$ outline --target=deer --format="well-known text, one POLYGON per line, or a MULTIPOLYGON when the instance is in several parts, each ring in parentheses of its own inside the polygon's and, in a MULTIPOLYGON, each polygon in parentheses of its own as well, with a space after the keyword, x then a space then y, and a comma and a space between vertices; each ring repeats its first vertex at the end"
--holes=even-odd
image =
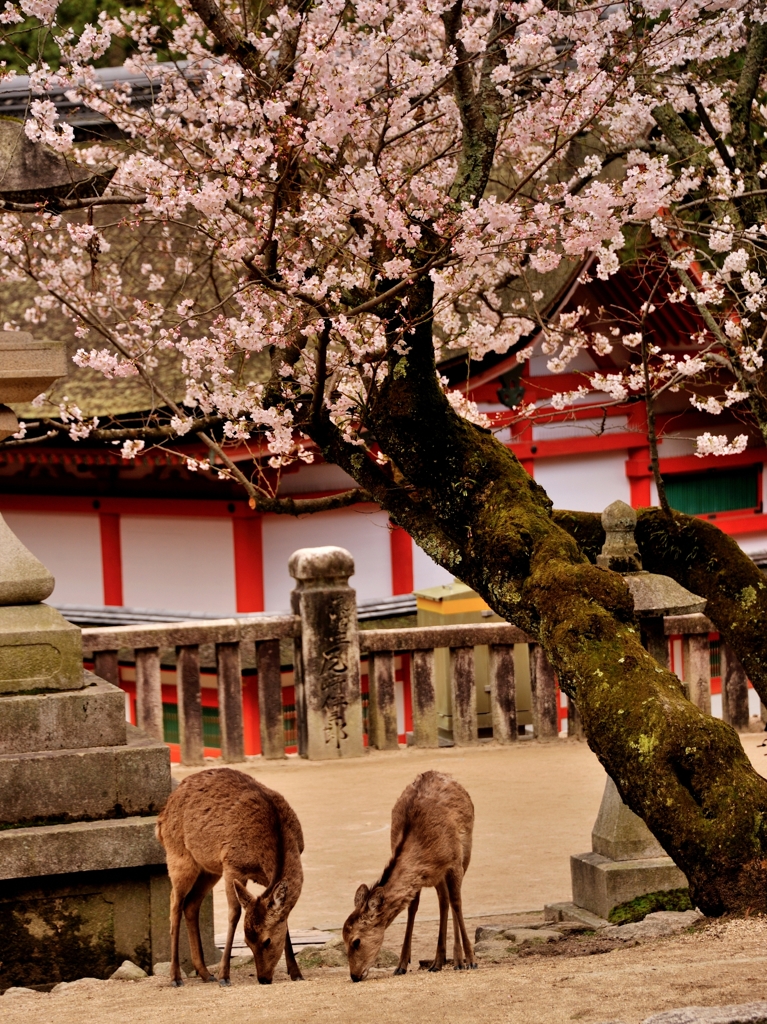
POLYGON ((436 955, 428 970, 438 972, 445 966, 448 905, 452 911, 454 936, 453 961, 455 970, 476 969, 477 965, 463 918, 461 898, 462 881, 470 862, 474 816, 474 807, 468 792, 450 776, 436 771, 427 771, 417 777, 401 794, 392 811, 391 840, 392 855, 379 880, 370 888, 363 883, 356 891, 353 910, 344 924, 343 934, 352 982, 359 982, 365 979, 382 946, 385 930, 407 905, 408 911, 406 931, 395 976, 406 974, 410 960, 413 929, 422 887, 435 887, 438 895, 440 916, 436 955))
POLYGON ((171 946, 170 983, 176 987, 183 985, 179 962, 179 936, 182 912, 186 920, 192 961, 203 983, 216 981, 204 963, 199 923, 200 907, 206 895, 223 875, 228 905, 228 929, 225 947, 217 971, 220 986, 229 986, 232 943, 241 914, 244 910, 244 937, 253 954, 259 984, 270 984, 284 948, 289 976, 294 981, 303 979, 292 948, 287 920, 300 895, 303 882, 301 855, 305 846, 299 820, 284 797, 242 772, 227 768, 213 768, 187 777, 173 791, 158 818, 156 834, 165 849, 171 886, 170 928, 171 946), (247 890, 248 879, 266 887, 257 897, 247 890))

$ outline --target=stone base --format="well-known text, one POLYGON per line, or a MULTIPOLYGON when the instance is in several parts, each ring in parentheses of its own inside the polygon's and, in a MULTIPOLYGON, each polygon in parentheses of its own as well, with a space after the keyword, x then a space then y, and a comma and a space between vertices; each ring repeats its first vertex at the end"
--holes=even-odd
MULTIPOLYGON (((3 936, 3 952, 0 967, 0 992, 11 986, 47 988, 56 983, 86 977, 106 978, 127 958, 151 974, 153 964, 170 960, 169 920, 170 884, 163 866, 40 877, 0 882, 0 932, 3 936)), ((216 963, 221 957, 213 942, 213 905, 211 893, 202 905, 200 918, 206 964, 216 963)), ((183 967, 188 972, 192 970, 186 931, 182 925, 180 950, 183 967)))
POLYGON ((600 854, 591 852, 571 857, 571 868, 573 903, 602 918, 608 918, 610 911, 616 906, 647 893, 686 887, 688 883, 684 874, 668 856, 631 860, 614 861, 600 854))

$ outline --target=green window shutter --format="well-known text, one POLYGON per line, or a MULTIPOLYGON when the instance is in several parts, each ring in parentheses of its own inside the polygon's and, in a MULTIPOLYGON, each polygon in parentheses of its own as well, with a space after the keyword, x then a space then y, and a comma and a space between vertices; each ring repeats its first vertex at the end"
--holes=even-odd
POLYGON ((743 509, 754 509, 760 506, 760 465, 752 465, 735 469, 712 470, 704 473, 670 475, 663 477, 670 506, 680 512, 692 515, 743 509))

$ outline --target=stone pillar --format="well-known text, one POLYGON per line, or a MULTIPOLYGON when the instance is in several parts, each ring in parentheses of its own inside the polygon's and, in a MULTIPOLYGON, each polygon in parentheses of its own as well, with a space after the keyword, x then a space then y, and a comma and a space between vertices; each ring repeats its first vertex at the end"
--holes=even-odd
POLYGON ((710 654, 710 647, 708 632, 700 634, 688 634, 683 636, 683 656, 685 681, 689 690, 689 700, 707 714, 711 715, 710 654))
POLYGON ((748 680, 743 666, 730 646, 722 643, 721 647, 722 713, 723 720, 739 731, 747 730, 749 721, 748 680))
POLYGON ((556 699, 556 676, 554 670, 540 645, 531 644, 529 649, 534 737, 540 740, 556 739, 558 735, 558 717, 556 699))
POLYGON ((297 714, 299 721, 299 754, 310 759, 330 759, 362 755, 364 751, 361 695, 360 690, 360 659, 357 626, 356 593, 347 583, 354 570, 352 555, 342 547, 300 548, 289 559, 289 572, 297 582, 291 597, 293 612, 301 617, 301 635, 294 664, 297 714))

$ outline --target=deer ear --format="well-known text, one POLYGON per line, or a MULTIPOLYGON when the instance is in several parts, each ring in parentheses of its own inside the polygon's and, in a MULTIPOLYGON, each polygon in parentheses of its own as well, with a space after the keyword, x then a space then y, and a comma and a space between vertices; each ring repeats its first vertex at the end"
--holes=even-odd
POLYGON ((369 894, 369 890, 366 884, 361 884, 355 893, 354 902, 355 909, 360 909, 364 906, 369 894))
POLYGON ((385 900, 385 893, 382 887, 378 886, 373 890, 368 899, 367 905, 369 910, 374 912, 378 912, 382 906, 385 900))
POLYGON ((288 887, 286 881, 282 880, 274 889, 270 902, 270 908, 278 910, 283 906, 286 900, 288 892, 288 887))
POLYGON ((245 910, 255 902, 255 898, 249 893, 247 889, 239 880, 235 879, 234 882, 234 888, 241 907, 245 910))

